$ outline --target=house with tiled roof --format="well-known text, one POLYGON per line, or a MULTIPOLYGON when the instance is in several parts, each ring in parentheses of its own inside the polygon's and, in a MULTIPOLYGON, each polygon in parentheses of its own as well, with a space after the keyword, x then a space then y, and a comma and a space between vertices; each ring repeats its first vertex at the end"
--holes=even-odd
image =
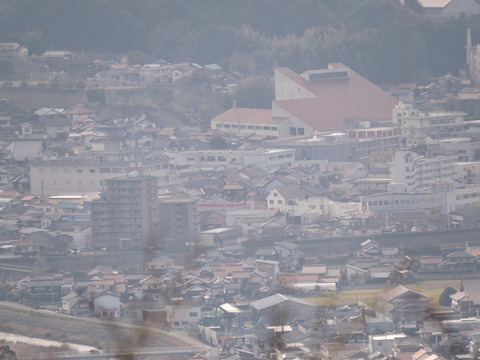
POLYGON ((429 309, 429 302, 433 299, 417 291, 408 288, 402 285, 399 285, 385 292, 378 294, 379 307, 384 315, 390 317, 394 322, 403 321, 405 325, 410 324, 414 324, 425 319, 428 315, 429 309))
POLYGON ((268 207, 270 209, 278 209, 287 212, 288 210, 293 211, 289 207, 296 205, 299 202, 305 200, 305 191, 301 189, 299 185, 286 185, 284 186, 280 186, 270 191, 266 198, 268 207))

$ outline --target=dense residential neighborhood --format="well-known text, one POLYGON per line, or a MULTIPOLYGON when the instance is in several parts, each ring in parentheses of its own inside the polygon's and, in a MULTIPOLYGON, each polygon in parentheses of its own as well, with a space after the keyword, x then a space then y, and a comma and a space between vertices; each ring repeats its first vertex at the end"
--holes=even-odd
MULTIPOLYGON (((350 359, 355 360, 409 359, 414 360, 479 359, 480 343, 480 116, 480 45, 474 45, 478 30, 474 27, 462 34, 466 56, 458 74, 429 75, 428 81, 377 85, 360 70, 336 59, 322 67, 298 71, 279 63, 265 79, 247 75, 225 65, 225 59, 203 64, 198 60, 171 62, 136 52, 109 55, 57 48, 31 55, 28 42, 0 41, 0 332, 61 341, 60 359, 72 355, 63 351, 74 343, 90 347, 80 356, 100 358, 175 357, 196 360, 350 359), (257 106, 258 91, 268 99, 265 83, 273 90, 267 109, 257 106), (250 80, 255 86, 244 91, 252 106, 241 105, 242 86, 250 80)), ((480 13, 480 5, 474 0, 417 1, 414 8, 428 22, 480 13)), ((2 344, 0 353, 1 357, 10 347, 2 344)))

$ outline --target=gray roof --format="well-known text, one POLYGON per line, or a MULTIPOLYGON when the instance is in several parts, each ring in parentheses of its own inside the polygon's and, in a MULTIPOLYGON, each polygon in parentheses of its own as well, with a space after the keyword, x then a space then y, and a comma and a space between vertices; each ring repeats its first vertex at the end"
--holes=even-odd
POLYGON ((11 153, 12 158, 17 161, 21 161, 30 160, 38 157, 43 147, 43 140, 29 140, 28 141, 22 140, 17 140, 10 145, 11 153))
POLYGON ((460 250, 461 251, 456 251, 447 255, 446 258, 472 258, 476 256, 466 251, 460 250))
POLYGON ((292 199, 301 198, 305 197, 305 192, 297 185, 287 185, 285 186, 281 186, 276 189, 284 198, 286 200, 292 199))
POLYGON ((254 301, 250 304, 251 307, 258 311, 277 305, 289 301, 301 305, 315 307, 314 305, 306 301, 292 297, 280 294, 276 294, 265 298, 254 301))
POLYGON ((420 298, 431 299, 427 296, 421 293, 408 288, 402 285, 399 285, 383 293, 378 294, 378 297, 382 298, 385 301, 390 302, 408 293, 417 295, 420 298))

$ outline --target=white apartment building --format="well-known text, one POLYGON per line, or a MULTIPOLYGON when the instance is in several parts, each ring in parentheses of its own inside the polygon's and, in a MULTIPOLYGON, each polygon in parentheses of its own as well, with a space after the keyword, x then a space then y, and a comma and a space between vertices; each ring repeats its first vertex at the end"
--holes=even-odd
POLYGON ((224 150, 198 150, 174 152, 168 154, 171 160, 171 164, 180 167, 188 166, 200 169, 217 169, 231 167, 242 167, 250 165, 254 165, 267 171, 274 171, 281 168, 289 168, 293 167, 295 156, 295 149, 258 149, 254 151, 230 150, 224 150))
POLYGON ((147 175, 156 176, 160 185, 170 183, 170 174, 168 157, 161 157, 145 161, 102 161, 71 157, 65 158, 36 160, 29 162, 30 170, 31 194, 38 195, 75 194, 84 193, 100 192, 102 182, 106 179, 125 175, 135 170, 147 175))
POLYGON ((439 181, 452 181, 455 177, 455 164, 457 160, 457 156, 449 156, 425 157, 410 151, 397 151, 390 167, 390 171, 392 183, 396 183, 405 184, 408 191, 420 191, 429 187, 433 183, 439 181))
POLYGON ((400 127, 404 142, 407 148, 413 148, 419 145, 424 145, 426 136, 436 139, 445 136, 453 136, 465 133, 464 120, 465 113, 461 112, 421 112, 420 110, 414 109, 412 105, 401 103, 394 108, 393 112, 392 121, 400 127))
POLYGON ((480 206, 480 185, 469 186, 454 190, 452 184, 444 183, 438 183, 439 189, 435 189, 435 184, 432 185, 431 192, 425 193, 390 193, 378 194, 367 196, 361 198, 362 212, 369 214, 388 214, 393 217, 395 213, 409 213, 409 217, 413 214, 418 214, 429 215, 437 213, 447 215, 454 211, 463 207, 472 205, 476 206, 480 206))
POLYGON ((258 149, 255 151, 246 153, 243 158, 244 160, 244 166, 254 165, 262 169, 266 170, 270 172, 278 169, 285 168, 289 168, 293 167, 295 156, 295 149, 258 149))

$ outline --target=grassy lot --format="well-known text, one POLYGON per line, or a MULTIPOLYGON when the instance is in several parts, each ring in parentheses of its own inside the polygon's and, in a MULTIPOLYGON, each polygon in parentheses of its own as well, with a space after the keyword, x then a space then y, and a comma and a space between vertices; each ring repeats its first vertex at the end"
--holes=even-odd
MULTIPOLYGON (((313 298, 308 298, 304 299, 314 304, 316 303, 319 305, 331 305, 354 304, 360 301, 364 303, 371 308, 375 308, 378 294, 386 291, 390 288, 387 286, 383 288, 357 289, 353 290, 343 290, 336 294, 325 294, 319 295, 317 299, 313 298)), ((412 289, 432 298, 430 305, 433 306, 439 306, 438 302, 440 294, 446 287, 453 287, 458 291, 460 288, 460 280, 433 280, 431 281, 422 281, 412 284, 408 284, 407 287, 412 289)))

